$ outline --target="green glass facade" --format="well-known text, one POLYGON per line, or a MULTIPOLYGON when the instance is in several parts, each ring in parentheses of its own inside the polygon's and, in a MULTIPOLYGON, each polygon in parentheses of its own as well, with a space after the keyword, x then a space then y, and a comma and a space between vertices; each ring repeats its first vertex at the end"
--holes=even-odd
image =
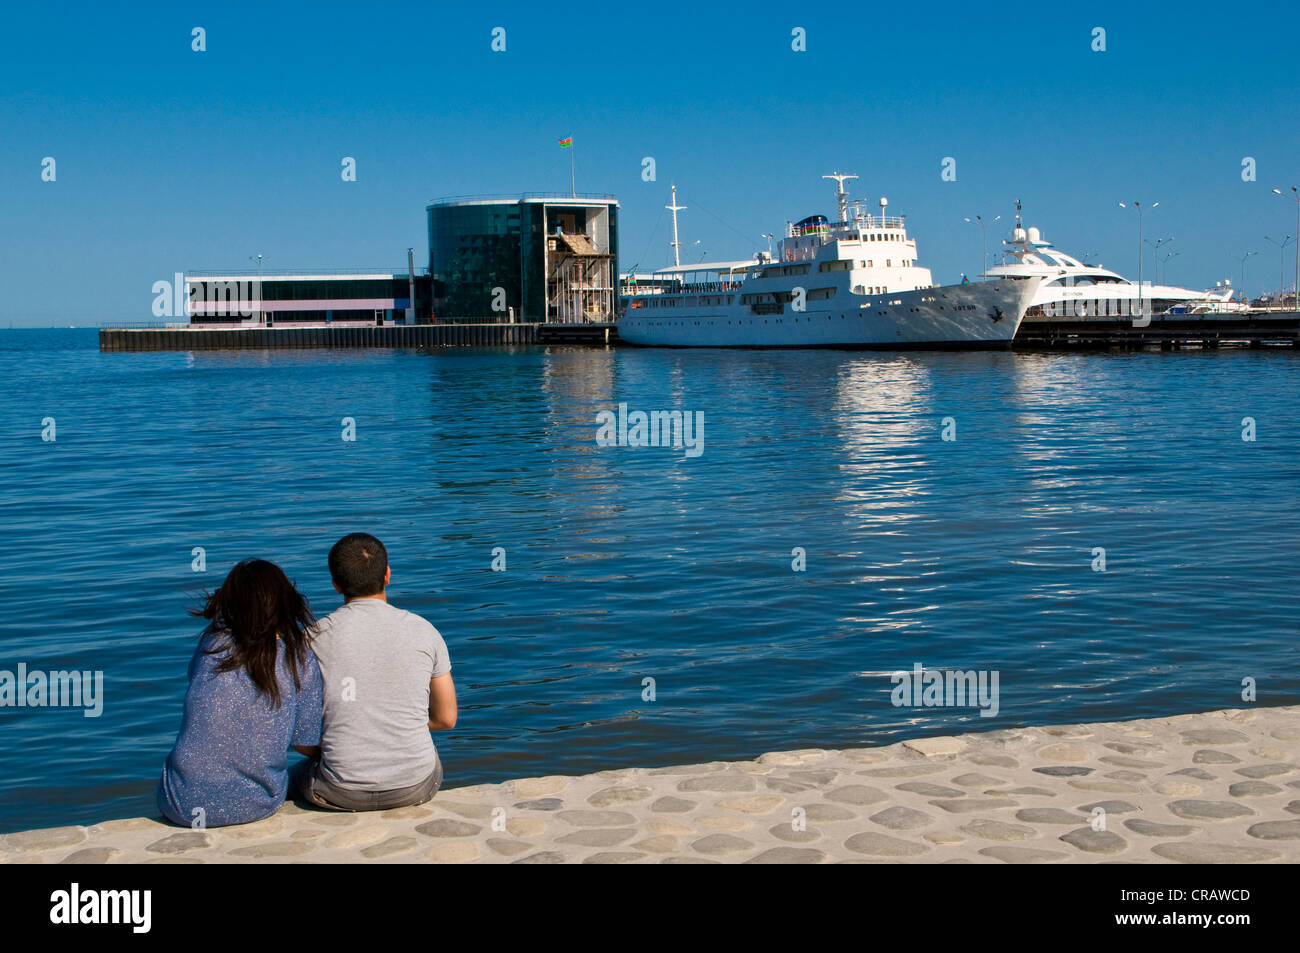
POLYGON ((617 202, 610 197, 595 199, 523 199, 436 202, 428 206, 429 268, 439 295, 433 306, 438 319, 506 320, 511 308, 517 321, 548 321, 547 266, 546 234, 560 229, 567 233, 587 235, 598 253, 611 256, 611 284, 617 272, 617 202), (499 288, 504 292, 504 301, 494 290, 499 288))
POLYGON ((452 316, 479 317, 493 315, 493 288, 505 289, 505 305, 520 313, 521 289, 520 205, 516 202, 429 206, 430 271, 445 284, 445 296, 437 312, 452 316))

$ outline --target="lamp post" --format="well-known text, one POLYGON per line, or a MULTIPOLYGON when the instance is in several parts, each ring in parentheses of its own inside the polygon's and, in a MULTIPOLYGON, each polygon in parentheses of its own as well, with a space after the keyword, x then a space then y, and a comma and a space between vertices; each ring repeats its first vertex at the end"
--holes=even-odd
POLYGON ((1279 305, 1283 307, 1284 291, 1284 253, 1286 248, 1296 240, 1291 236, 1287 235, 1281 242, 1265 235, 1265 240, 1273 244, 1279 248, 1279 305))
MULTIPOLYGON (((1296 205, 1296 235, 1300 235, 1300 192, 1295 186, 1291 186, 1291 196, 1280 189, 1274 189, 1275 194, 1281 195, 1285 199, 1291 199, 1296 205)), ((1296 281, 1294 289, 1296 311, 1300 311, 1300 241, 1296 241, 1296 281)))
POLYGON ((1161 245, 1171 242, 1173 238, 1162 238, 1154 240, 1146 240, 1145 244, 1152 246, 1154 250, 1153 257, 1155 265, 1154 276, 1154 284, 1159 285, 1159 252, 1161 245))
POLYGON ((1174 257, 1176 257, 1181 253, 1177 252, 1171 252, 1160 259, 1161 263, 1166 266, 1166 280, 1168 280, 1167 275, 1167 263, 1174 257))
POLYGON ((773 243, 775 236, 770 233, 766 233, 761 236, 768 240, 768 247, 769 259, 771 258, 773 249, 773 243))
MULTIPOLYGON (((1290 198, 1297 204, 1297 236, 1300 236, 1300 190, 1295 186, 1291 186, 1291 193, 1290 197, 1280 189, 1274 188, 1273 192, 1283 197, 1290 198)), ((1300 312, 1300 241, 1296 242, 1296 284, 1294 289, 1296 310, 1300 312)))
POLYGON ((1245 264, 1249 257, 1256 255, 1258 251, 1250 251, 1241 256, 1230 255, 1241 264, 1241 282, 1239 286, 1239 291, 1245 296, 1245 264))
MULTIPOLYGON (((1142 314, 1142 265, 1143 253, 1142 249, 1144 242, 1142 235, 1143 225, 1143 211, 1139 202, 1135 201, 1132 204, 1133 209, 1137 212, 1139 220, 1139 242, 1138 246, 1139 256, 1138 279, 1138 313, 1142 314)), ((1150 206, 1151 209, 1157 208, 1159 204, 1157 201, 1150 206)), ((1124 202, 1118 203, 1121 208, 1128 208, 1124 202)))
POLYGON ((269 260, 269 256, 264 256, 260 253, 255 256, 250 256, 249 261, 256 261, 258 269, 258 280, 257 293, 259 305, 258 321, 259 325, 265 323, 265 312, 260 307, 262 300, 261 290, 262 278, 262 265, 264 260, 269 260))
POLYGON ((985 222, 980 215, 976 215, 973 219, 968 217, 963 220, 969 223, 976 224, 982 229, 983 243, 983 269, 982 280, 987 280, 987 230, 988 226, 1000 220, 1001 216, 997 216, 989 222, 985 222))

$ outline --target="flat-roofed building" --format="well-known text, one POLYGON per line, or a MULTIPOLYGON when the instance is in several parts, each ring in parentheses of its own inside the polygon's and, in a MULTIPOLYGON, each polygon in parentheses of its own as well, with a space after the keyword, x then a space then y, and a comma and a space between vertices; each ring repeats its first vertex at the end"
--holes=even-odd
POLYGON ((435 289, 434 318, 578 324, 614 322, 617 308, 618 201, 611 195, 527 193, 522 196, 485 196, 442 198, 427 205, 431 274, 435 289))
MULTIPOLYGON (((408 272, 380 271, 267 273, 248 272, 219 274, 202 272, 185 275, 188 314, 191 325, 250 325, 351 323, 388 324, 407 322, 411 299, 412 276, 408 272)), ((432 294, 428 274, 414 275, 416 324, 422 314, 426 322, 431 311, 432 294)))

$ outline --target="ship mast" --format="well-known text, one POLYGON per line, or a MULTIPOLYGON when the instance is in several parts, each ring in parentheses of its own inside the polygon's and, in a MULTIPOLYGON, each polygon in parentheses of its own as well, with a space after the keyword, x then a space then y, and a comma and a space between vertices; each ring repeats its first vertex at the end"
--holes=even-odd
POLYGON ((847 221, 847 193, 843 184, 847 180, 857 179, 858 175, 835 173, 828 175, 823 175, 822 179, 833 179, 837 181, 837 190, 836 194, 838 207, 838 223, 843 223, 847 221))
POLYGON ((678 230, 677 211, 684 210, 688 207, 677 205, 675 183, 671 187, 671 205, 664 207, 672 211, 672 219, 673 241, 670 243, 673 249, 674 257, 674 267, 680 268, 680 242, 678 238, 678 230))

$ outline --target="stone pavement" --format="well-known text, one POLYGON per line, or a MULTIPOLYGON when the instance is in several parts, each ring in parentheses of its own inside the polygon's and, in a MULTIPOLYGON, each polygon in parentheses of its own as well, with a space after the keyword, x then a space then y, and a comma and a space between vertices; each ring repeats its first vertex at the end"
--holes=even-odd
POLYGON ((0 863, 262 863, 266 862, 701 863, 943 862, 1010 863, 1134 862, 1235 863, 1300 861, 1300 706, 1225 711, 1122 722, 1000 730, 898 743, 887 747, 776 752, 748 761, 605 771, 581 777, 541 777, 445 790, 427 805, 370 814, 328 814, 289 804, 270 819, 238 827, 188 831, 145 817, 0 836, 0 863))

